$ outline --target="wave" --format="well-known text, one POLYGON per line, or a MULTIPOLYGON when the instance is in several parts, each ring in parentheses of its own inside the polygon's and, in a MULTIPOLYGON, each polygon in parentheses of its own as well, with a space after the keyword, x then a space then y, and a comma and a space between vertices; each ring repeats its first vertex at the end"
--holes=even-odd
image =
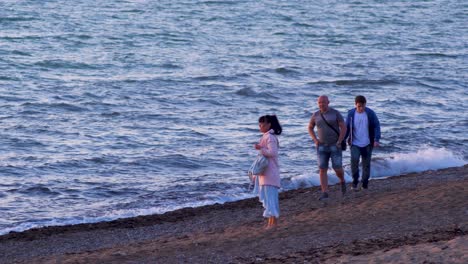
POLYGON ((235 92, 236 95, 247 96, 255 96, 257 93, 251 88, 243 88, 235 92))
POLYGON ((35 63, 36 66, 54 69, 98 69, 97 67, 86 63, 75 62, 60 60, 46 60, 35 63))
POLYGON ((411 55, 414 55, 412 56, 433 57, 450 58, 457 58, 460 56, 452 54, 436 53, 416 53, 411 55))
POLYGON ((283 67, 279 67, 281 68, 277 68, 276 67, 275 72, 283 75, 288 75, 299 74, 299 72, 295 70, 289 68, 283 67))
POLYGON ((254 97, 271 98, 278 98, 267 92, 257 92, 253 89, 248 87, 244 88, 243 88, 235 92, 236 95, 244 96, 249 97, 254 97))
MULTIPOLYGON (((442 169, 452 167, 459 167, 468 163, 463 158, 444 148, 437 148, 424 146, 418 151, 411 153, 396 153, 384 158, 373 158, 371 162, 371 180, 374 179, 384 178, 406 174, 425 171, 442 169)), ((318 173, 313 175, 307 174, 299 175, 282 181, 283 189, 287 190, 321 185, 318 173)), ((329 184, 335 184, 339 182, 333 170, 329 169, 329 184)), ((347 182, 353 181, 349 165, 345 167, 345 177, 347 182)))
POLYGON ((187 169, 197 169, 206 167, 205 163, 199 159, 187 157, 180 154, 172 154, 156 157, 137 157, 133 159, 124 159, 118 156, 112 155, 106 155, 81 159, 59 160, 46 163, 42 166, 49 168, 58 168, 75 169, 94 168, 97 166, 102 166, 111 164, 117 166, 125 168, 128 167, 145 167, 149 170, 149 167, 161 168, 170 169, 168 168, 187 169))
POLYGON ((167 155, 160 157, 155 158, 154 160, 155 164, 160 164, 165 166, 163 167, 171 167, 180 168, 195 169, 205 167, 202 162, 195 159, 189 158, 183 155, 179 154, 175 154, 171 155, 167 155))
POLYGON ((183 67, 179 65, 171 63, 165 63, 158 66, 164 69, 183 69, 183 67))
POLYGON ((395 80, 381 79, 383 80, 367 80, 363 79, 359 80, 348 80, 344 79, 346 80, 340 80, 320 81, 311 82, 307 83, 310 85, 325 84, 332 84, 340 86, 350 86, 369 85, 395 85, 399 84, 399 82, 395 80))
POLYGON ((388 158, 378 159, 373 160, 372 167, 371 178, 380 178, 405 174, 430 170, 435 170, 452 167, 460 167, 468 163, 463 158, 444 148, 424 147, 414 153, 406 153, 396 154, 388 158))
POLYGON ((310 23, 298 22, 296 22, 292 24, 292 26, 297 27, 312 28, 317 27, 314 24, 310 23))
POLYGON ((31 53, 17 50, 13 50, 12 52, 11 50, 11 54, 15 55, 24 56, 31 57, 32 55, 31 53))
POLYGON ((206 103, 210 105, 220 106, 224 106, 228 105, 224 102, 218 100, 212 99, 201 98, 196 100, 196 101, 200 103, 206 103))
POLYGON ((0 230, 0 236, 12 232, 21 232, 26 230, 48 226, 55 226, 74 225, 88 223, 92 223, 112 221, 118 219, 147 215, 160 214, 167 212, 189 207, 199 207, 207 205, 219 204, 251 198, 253 195, 249 193, 246 193, 243 187, 238 186, 229 190, 208 193, 201 199, 194 201, 188 201, 186 200, 182 203, 174 203, 161 206, 156 206, 149 204, 145 204, 145 202, 152 199, 145 199, 145 201, 139 201, 140 205, 146 208, 126 208, 126 207, 107 210, 101 210, 93 216, 82 216, 66 217, 38 220, 34 220, 17 224, 0 230))
POLYGON ((208 75, 206 76, 197 76, 192 78, 193 80, 198 81, 215 81, 220 80, 226 77, 219 75, 208 75))
POLYGON ((1 76, 0 74, 0 81, 19 81, 22 79, 15 77, 5 76, 1 76))
POLYGON ((9 144, 15 148, 22 148, 29 149, 35 147, 45 147, 46 145, 41 142, 34 139, 32 139, 21 137, 14 137, 12 138, 8 138, 6 139, 8 144, 9 144))
POLYGON ((211 5, 236 5, 238 4, 237 1, 223 1, 207 0, 209 1, 204 1, 200 2, 200 4, 211 5))
POLYGON ((141 14, 145 13, 145 10, 137 9, 132 9, 128 10, 123 10, 119 12, 126 13, 134 13, 141 14))
POLYGON ((60 193, 55 191, 53 191, 49 188, 41 184, 33 186, 30 187, 22 188, 17 191, 20 193, 26 194, 29 196, 33 195, 42 196, 53 196, 60 195, 60 193))
POLYGON ((396 99, 391 99, 381 100, 379 101, 380 103, 389 105, 392 104, 401 104, 405 105, 422 106, 427 106, 436 108, 439 107, 444 107, 444 104, 437 102, 425 100, 418 99, 404 98, 398 98, 398 100, 396 99))
POLYGON ((417 81, 416 83, 421 86, 422 86, 436 90, 445 90, 446 88, 441 87, 431 84, 421 81, 417 81))
POLYGON ((65 103, 32 103, 28 102, 21 105, 23 107, 29 107, 32 109, 42 109, 40 108, 47 109, 55 109, 64 110, 72 112, 81 112, 89 110, 87 108, 78 106, 73 104, 65 103))
POLYGON ((93 37, 94 36, 83 34, 71 34, 68 36, 73 37, 75 37, 79 39, 84 40, 92 39, 93 37))
POLYGON ((34 17, 33 17, 0 17, 0 25, 1 23, 16 22, 20 22, 33 21, 38 19, 34 17))
POLYGON ((101 113, 100 116, 109 118, 114 117, 120 116, 122 114, 119 112, 113 111, 115 112, 101 113))
POLYGON ((0 35, 0 39, 2 39, 8 41, 19 41, 17 40, 24 41, 29 41, 40 40, 46 37, 47 36, 39 35, 35 35, 33 34, 29 35, 18 33, 16 34, 8 35, 2 34, 4 35, 0 35))

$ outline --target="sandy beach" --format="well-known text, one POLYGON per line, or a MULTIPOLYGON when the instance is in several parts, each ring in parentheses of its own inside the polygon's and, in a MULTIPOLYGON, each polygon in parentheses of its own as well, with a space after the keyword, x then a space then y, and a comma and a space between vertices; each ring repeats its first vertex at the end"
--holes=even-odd
POLYGON ((265 221, 261 218, 262 208, 257 198, 196 208, 187 208, 159 215, 144 216, 101 223, 56 227, 48 227, 0 236, 0 263, 468 263, 468 165, 462 167, 416 173, 371 181, 370 190, 357 192, 349 191, 343 198, 337 187, 332 185, 330 199, 325 202, 318 201, 319 188, 315 187, 288 191, 280 194, 281 217, 278 227, 272 230, 264 230, 265 221))

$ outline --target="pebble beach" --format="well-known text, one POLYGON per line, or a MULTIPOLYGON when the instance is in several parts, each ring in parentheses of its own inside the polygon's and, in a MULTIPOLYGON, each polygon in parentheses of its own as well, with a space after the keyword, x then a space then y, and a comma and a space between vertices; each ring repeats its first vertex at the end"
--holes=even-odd
POLYGON ((331 186, 330 198, 327 202, 318 201, 319 187, 313 187, 287 191, 280 194, 281 217, 277 228, 266 230, 264 221, 261 217, 262 207, 256 198, 194 208, 186 208, 161 214, 122 219, 109 222, 38 228, 22 232, 13 232, 0 236, 0 263, 7 263, 411 263, 466 263, 468 259, 468 193, 466 187, 468 183, 468 166, 414 173, 372 181, 369 190, 357 192, 349 191, 343 198, 337 186, 331 186))

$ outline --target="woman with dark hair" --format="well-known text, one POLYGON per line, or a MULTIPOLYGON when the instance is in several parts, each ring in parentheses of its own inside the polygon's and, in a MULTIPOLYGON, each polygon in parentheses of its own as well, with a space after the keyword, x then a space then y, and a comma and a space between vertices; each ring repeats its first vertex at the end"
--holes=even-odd
POLYGON ((279 206, 278 191, 280 187, 280 178, 278 157, 279 143, 278 138, 275 136, 282 134, 282 128, 276 116, 274 115, 267 115, 259 117, 259 128, 263 135, 260 140, 259 143, 254 145, 255 149, 268 159, 268 165, 265 171, 259 175, 256 176, 256 191, 257 189, 260 202, 262 202, 264 209, 263 217, 268 218, 266 229, 274 228, 277 225, 279 216, 279 206))

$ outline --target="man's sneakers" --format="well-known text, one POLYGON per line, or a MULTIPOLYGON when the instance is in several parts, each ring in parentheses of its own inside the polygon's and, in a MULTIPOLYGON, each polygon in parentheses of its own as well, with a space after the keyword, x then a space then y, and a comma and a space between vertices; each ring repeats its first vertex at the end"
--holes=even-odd
POLYGON ((362 191, 360 190, 366 191, 368 190, 368 186, 364 186, 362 185, 360 186, 353 184, 351 188, 351 190, 356 191, 354 192, 362 191))
POLYGON ((329 196, 327 192, 322 192, 321 196, 319 198, 320 201, 326 200, 330 197, 329 196))
POLYGON ((353 184, 351 188, 351 190, 352 190, 356 192, 360 191, 361 189, 361 187, 356 184, 353 184))
MULTIPOLYGON (((341 186, 341 192, 343 196, 346 194, 347 190, 346 183, 344 182, 340 184, 341 186)), ((329 198, 329 196, 328 192, 322 192, 321 196, 319 198, 320 202, 321 201, 325 200, 329 198)))

